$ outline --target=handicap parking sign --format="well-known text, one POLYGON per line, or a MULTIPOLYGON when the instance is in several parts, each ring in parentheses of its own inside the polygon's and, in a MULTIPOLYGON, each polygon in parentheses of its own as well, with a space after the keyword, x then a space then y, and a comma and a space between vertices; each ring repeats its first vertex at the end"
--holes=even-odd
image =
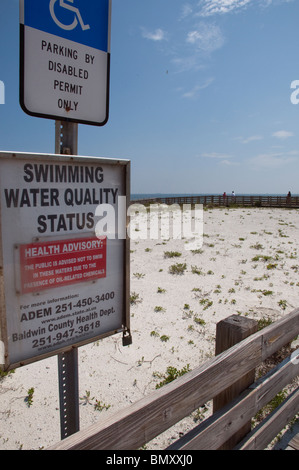
POLYGON ((21 65, 20 102, 24 112, 34 116, 98 125, 103 125, 108 121, 109 101, 110 37, 111 0, 20 0, 20 21, 21 65))

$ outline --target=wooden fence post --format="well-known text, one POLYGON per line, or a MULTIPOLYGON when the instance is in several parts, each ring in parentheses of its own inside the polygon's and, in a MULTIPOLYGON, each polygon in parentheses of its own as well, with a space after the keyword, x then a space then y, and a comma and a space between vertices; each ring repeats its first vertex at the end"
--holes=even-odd
MULTIPOLYGON (((218 323, 216 329, 216 349, 215 354, 218 355, 246 338, 254 333, 256 333, 258 329, 258 325, 257 321, 249 318, 236 315, 232 315, 218 323)), ((213 412, 215 412, 231 401, 236 397, 250 385, 254 382, 255 376, 255 370, 252 370, 213 399, 213 412)), ((241 441, 244 436, 251 430, 251 422, 249 421, 219 449, 224 450, 229 450, 234 448, 237 443, 241 441)))

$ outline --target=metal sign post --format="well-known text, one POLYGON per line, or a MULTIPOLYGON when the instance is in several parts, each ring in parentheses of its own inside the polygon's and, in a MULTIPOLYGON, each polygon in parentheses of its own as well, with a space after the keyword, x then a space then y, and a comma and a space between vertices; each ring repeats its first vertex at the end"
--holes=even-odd
POLYGON ((79 393, 78 364, 78 348, 75 347, 71 350, 58 355, 58 366, 59 388, 60 416, 61 438, 62 440, 79 430, 79 393))
MULTIPOLYGON (((78 431, 79 431, 79 388, 78 365, 78 348, 74 347, 69 351, 58 354, 58 367, 59 389, 60 416, 61 440, 78 431)), ((78 151, 78 123, 63 121, 55 121, 55 153, 62 154, 77 155, 78 151)))
POLYGON ((78 124, 76 123, 65 121, 55 121, 55 153, 59 154, 78 155, 78 124))

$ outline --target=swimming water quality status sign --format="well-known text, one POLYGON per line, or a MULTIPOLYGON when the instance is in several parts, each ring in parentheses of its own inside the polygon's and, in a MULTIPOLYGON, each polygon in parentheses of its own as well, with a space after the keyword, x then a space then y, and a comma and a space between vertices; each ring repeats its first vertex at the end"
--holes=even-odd
POLYGON ((21 72, 20 89, 20 103, 23 110, 29 115, 94 125, 105 125, 108 119, 109 107, 110 42, 111 0, 99 0, 95 1, 79 0, 20 0, 20 68, 21 72))
POLYGON ((129 199, 130 161, 86 157, 0 152, 0 265, 3 269, 0 273, 0 363, 6 370, 47 357, 116 333, 122 333, 126 336, 129 331, 129 241, 126 231, 126 203, 129 199), (108 230, 107 215, 109 211, 115 215, 114 231, 108 230))

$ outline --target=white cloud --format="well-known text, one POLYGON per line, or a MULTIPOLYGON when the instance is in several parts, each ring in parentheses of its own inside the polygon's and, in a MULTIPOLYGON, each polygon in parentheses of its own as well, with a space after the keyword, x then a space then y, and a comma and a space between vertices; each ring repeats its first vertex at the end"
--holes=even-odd
POLYGON ((215 159, 219 161, 219 164, 227 166, 235 166, 240 165, 240 163, 233 160, 234 157, 231 155, 222 153, 212 152, 210 153, 205 153, 201 154, 201 157, 212 159, 215 159))
POLYGON ((172 63, 175 65, 178 72, 184 72, 198 70, 202 70, 208 67, 206 59, 215 51, 221 48, 225 43, 225 38, 220 28, 215 24, 207 22, 194 23, 195 24, 185 32, 185 41, 178 43, 174 49, 175 56, 172 59, 172 63))
POLYGON ((268 168, 277 169, 292 163, 298 161, 299 151, 292 151, 285 153, 278 153, 260 154, 250 159, 249 162, 259 169, 262 168, 268 168))
POLYGON ((184 98, 195 98, 195 97, 200 89, 200 87, 199 86, 195 86, 194 88, 187 92, 184 92, 182 96, 184 98))
POLYGON ((211 16, 215 14, 223 14, 242 9, 248 5, 253 0, 201 0, 199 3, 200 9, 199 16, 211 16))
POLYGON ((258 6, 262 8, 266 8, 270 6, 275 3, 288 3, 294 0, 200 0, 198 4, 199 8, 196 14, 199 16, 206 17, 217 15, 225 14, 233 12, 241 11, 245 9, 250 6, 258 6))
POLYGON ((204 83, 195 85, 192 89, 188 91, 183 93, 182 96, 184 98, 190 98, 188 99, 196 98, 199 94, 200 91, 208 87, 214 80, 213 78, 208 78, 204 83))
POLYGON ((221 161, 221 164, 228 166, 237 166, 241 164, 238 162, 232 161, 225 159, 221 161))
POLYGON ((204 69, 206 67, 201 64, 200 63, 197 56, 196 55, 192 55, 190 56, 177 57, 171 60, 171 62, 175 65, 178 72, 186 72, 192 70, 204 69))
POLYGON ((242 138, 242 143, 246 144, 251 142, 254 141, 258 141, 263 139, 263 136, 259 135, 253 135, 247 138, 243 139, 242 138))
POLYGON ((166 32, 159 28, 153 31, 149 31, 144 28, 140 28, 142 29, 142 36, 147 39, 155 41, 161 41, 166 39, 166 32))
POLYGON ((192 14, 193 10, 193 7, 189 4, 184 4, 182 8, 182 11, 180 19, 183 19, 192 14))
POLYGON ((205 153, 201 154, 201 157, 209 158, 222 159, 229 159, 233 157, 230 155, 225 154, 221 153, 213 152, 209 152, 211 153, 205 153))
POLYGON ((295 134, 291 133, 293 132, 282 130, 275 132, 271 135, 274 137, 281 139, 285 139, 293 136, 295 134))
POLYGON ((188 32, 186 42, 194 46, 198 50, 209 53, 214 51, 220 48, 224 45, 225 40, 223 35, 220 29, 217 25, 205 23, 201 22, 196 28, 188 32))

